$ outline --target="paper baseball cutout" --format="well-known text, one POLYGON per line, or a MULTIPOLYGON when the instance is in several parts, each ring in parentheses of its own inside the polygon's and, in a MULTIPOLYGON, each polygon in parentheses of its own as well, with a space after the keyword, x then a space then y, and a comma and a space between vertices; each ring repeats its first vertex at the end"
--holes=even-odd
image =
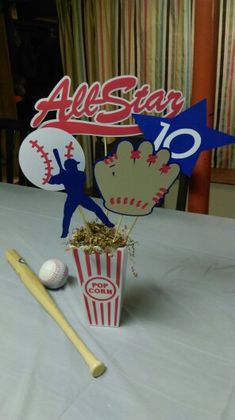
POLYGON ((68 235, 71 221, 73 215, 79 205, 95 213, 98 218, 105 224, 110 227, 114 226, 97 203, 88 196, 85 191, 85 187, 86 177, 84 171, 85 163, 85 159, 83 151, 81 147, 74 137, 60 129, 52 128, 43 128, 30 133, 24 140, 20 148, 19 155, 19 162, 22 170, 26 177, 35 185, 43 189, 56 191, 61 190, 65 190, 67 196, 65 201, 61 237, 64 238, 68 235))
POLYGON ((43 189, 56 191, 63 190, 65 188, 63 184, 57 185, 49 183, 51 177, 59 172, 60 168, 60 161, 63 167, 65 161, 69 159, 74 159, 79 162, 78 166, 79 170, 83 171, 85 166, 85 159, 83 151, 80 145, 72 135, 60 129, 54 128, 41 128, 30 133, 24 140, 21 145, 19 152, 19 163, 22 171, 28 180, 35 185, 43 189), (58 150, 57 155, 53 152, 54 148, 58 150))
POLYGON ((152 143, 148 141, 143 141, 137 150, 133 148, 133 145, 128 141, 124 141, 119 144, 115 154, 97 163, 95 167, 95 175, 98 186, 103 197, 105 207, 110 210, 116 213, 134 216, 144 216, 150 214, 155 206, 160 204, 163 198, 176 179, 180 170, 180 166, 174 163, 169 165, 170 153, 169 149, 161 149, 156 155, 154 152, 154 147, 152 143))

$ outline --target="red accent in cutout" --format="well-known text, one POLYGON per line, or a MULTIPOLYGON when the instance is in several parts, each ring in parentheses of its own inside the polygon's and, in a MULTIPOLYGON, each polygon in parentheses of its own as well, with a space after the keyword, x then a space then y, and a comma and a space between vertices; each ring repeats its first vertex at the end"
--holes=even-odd
POLYGON ((120 204, 121 202, 121 197, 117 197, 117 204, 120 204))
POLYGON ((86 264, 87 272, 89 277, 92 276, 91 265, 90 260, 90 256, 88 252, 85 252, 85 256, 86 264))
POLYGON ((92 302, 93 308, 95 321, 96 325, 98 324, 98 320, 96 306, 96 304, 93 300, 92 302))
MULTIPOLYGON (((61 121, 58 120, 54 121, 45 121, 41 127, 49 127, 58 128, 63 130, 73 135, 83 134, 90 135, 97 135, 103 137, 108 137, 106 136, 115 137, 119 137, 137 135, 142 134, 142 133, 138 125, 119 125, 104 123, 106 124, 100 124, 96 122, 82 121, 71 120, 67 121, 61 120, 61 121)), ((34 124, 35 127, 38 126, 34 124)))
POLYGON ((171 168, 170 165, 164 164, 163 164, 161 168, 158 170, 162 173, 168 173, 171 168))
POLYGON ((103 303, 100 303, 101 320, 103 326, 104 324, 104 310, 103 303))
POLYGON ((101 266, 100 259, 100 255, 99 253, 95 253, 96 263, 97 270, 97 274, 100 275, 101 273, 101 266))
POLYGON ((117 253, 117 258, 116 275, 116 282, 118 288, 120 286, 121 270, 121 260, 122 254, 120 250, 118 250, 117 253))
POLYGON ((72 141, 67 145, 65 147, 67 150, 67 152, 64 156, 68 159, 72 158, 73 157, 73 153, 72 153, 74 150, 73 142, 72 141))
POLYGON ((114 323, 115 327, 117 325, 117 321, 118 309, 119 302, 119 298, 118 296, 115 300, 115 310, 114 323))
MULTIPOLYGON (((38 140, 30 140, 29 143, 31 143, 32 147, 32 148, 36 147, 38 142, 36 141, 38 140)), ((38 150, 37 149, 37 151, 38 151, 38 150)))
POLYGON ((84 295, 84 300, 86 308, 89 321, 90 324, 92 324, 92 322, 89 306, 88 301, 86 296, 84 294, 83 297, 84 295))
POLYGON ((156 155, 150 154, 148 157, 147 162, 151 164, 155 164, 157 159, 158 159, 158 156, 156 155))
POLYGON ((142 209, 145 209, 148 205, 150 203, 145 203, 142 207, 142 209))
POLYGON ((106 165, 107 165, 114 162, 114 160, 117 160, 117 156, 116 154, 112 154, 114 155, 106 156, 104 160, 103 160, 106 165))
POLYGON ((135 199, 133 197, 130 201, 130 205, 133 205, 135 201, 135 199))
POLYGON ((141 155, 141 151, 137 150, 135 151, 134 149, 132 152, 131 150, 131 154, 130 158, 133 159, 139 159, 141 155))
POLYGON ((111 304, 112 303, 108 302, 108 323, 109 327, 111 323, 111 304))
POLYGON ((42 185, 44 185, 48 183, 52 175, 52 172, 53 168, 51 162, 52 164, 52 159, 51 161, 48 157, 49 154, 44 150, 44 146, 40 146, 37 140, 29 140, 29 142, 32 146, 32 148, 35 148, 38 154, 39 152, 40 154, 42 159, 46 159, 43 162, 45 166, 45 173, 43 178, 42 179, 42 185))
POLYGON ((128 197, 125 197, 123 201, 123 204, 127 204, 128 200, 128 197))
POLYGON ((114 204, 114 197, 111 197, 110 202, 112 204, 114 204))
POLYGON ((139 200, 136 205, 136 207, 140 207, 140 206, 142 202, 142 200, 139 200))
POLYGON ((111 258, 107 253, 106 256, 106 263, 107 273, 107 277, 109 277, 110 279, 111 275, 111 258))
POLYGON ((80 281, 81 285, 83 284, 84 280, 82 271, 79 257, 78 249, 73 249, 73 253, 77 269, 78 274, 80 281))
POLYGON ((162 187, 153 199, 153 200, 157 205, 159 202, 164 196, 167 191, 168 190, 162 187))

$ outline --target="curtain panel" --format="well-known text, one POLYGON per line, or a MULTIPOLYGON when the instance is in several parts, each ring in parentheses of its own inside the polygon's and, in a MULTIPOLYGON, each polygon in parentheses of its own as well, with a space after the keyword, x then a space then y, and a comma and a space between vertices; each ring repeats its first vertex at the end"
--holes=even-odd
MULTIPOLYGON (((182 91, 186 101, 185 105, 186 109, 190 106, 192 77, 193 39, 193 1, 188 0, 57 0, 57 8, 59 21, 61 50, 64 72, 72 78, 72 89, 74 90, 78 84, 85 81, 90 84, 96 81, 103 82, 113 77, 128 74, 137 76, 141 85, 147 83, 151 86, 151 91, 163 88, 167 91, 173 88, 182 91)), ((86 155, 87 166, 88 184, 92 185, 91 164, 91 157, 96 138, 79 137, 86 155)))
MULTIPOLYGON (((220 0, 220 13, 219 34, 218 45, 217 68, 216 98, 214 124, 214 128, 220 131, 233 135, 235 135, 235 4, 234 0, 220 0)), ((213 151, 213 157, 212 166, 215 168, 235 169, 235 144, 219 148, 213 151)))

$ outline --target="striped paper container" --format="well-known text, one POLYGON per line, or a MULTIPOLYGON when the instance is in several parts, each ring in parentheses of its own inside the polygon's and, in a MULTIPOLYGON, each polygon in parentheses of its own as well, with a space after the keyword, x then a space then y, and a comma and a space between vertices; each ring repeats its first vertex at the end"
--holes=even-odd
POLYGON ((127 252, 127 248, 123 247, 116 250, 111 257, 108 253, 100 254, 96 253, 90 255, 81 248, 74 248, 73 253, 78 280, 80 287, 82 300, 89 325, 96 326, 101 326, 118 327, 120 322, 120 318, 122 302, 122 294, 126 272, 127 252))

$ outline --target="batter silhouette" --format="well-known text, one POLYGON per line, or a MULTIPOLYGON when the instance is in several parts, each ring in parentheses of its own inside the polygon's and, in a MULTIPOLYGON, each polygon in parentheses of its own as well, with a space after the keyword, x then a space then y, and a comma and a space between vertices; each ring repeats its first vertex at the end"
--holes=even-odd
POLYGON ((58 149, 53 149, 54 154, 60 170, 58 174, 52 176, 49 181, 49 184, 63 184, 66 192, 67 196, 64 206, 63 224, 63 228, 61 238, 67 237, 69 230, 71 219, 75 211, 79 205, 95 213, 98 218, 108 227, 114 227, 114 224, 110 222, 108 218, 100 207, 90 197, 86 195, 84 191, 86 178, 84 171, 79 170, 77 167, 80 162, 76 161, 77 160, 71 158, 67 159, 64 163, 64 168, 63 168, 58 151, 58 149))

